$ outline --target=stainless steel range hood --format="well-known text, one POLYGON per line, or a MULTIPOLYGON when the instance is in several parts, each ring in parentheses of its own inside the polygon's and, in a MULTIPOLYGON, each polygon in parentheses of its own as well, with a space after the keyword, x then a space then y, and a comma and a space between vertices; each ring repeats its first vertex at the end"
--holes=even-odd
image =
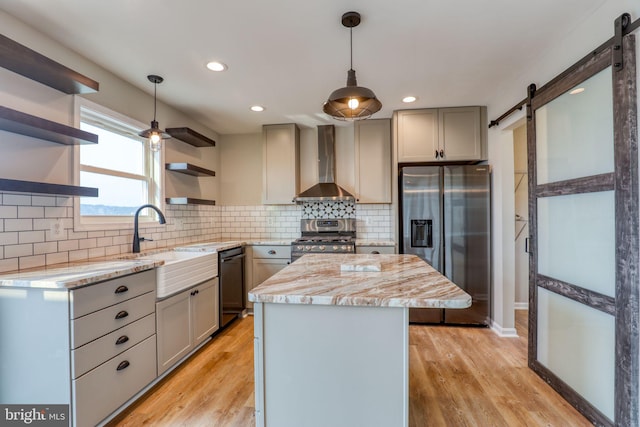
POLYGON ((318 166, 319 182, 313 186, 302 192, 294 199, 297 202, 328 201, 354 201, 355 199, 353 195, 335 183, 335 128, 332 124, 331 125, 318 126, 318 153, 319 161, 318 166))

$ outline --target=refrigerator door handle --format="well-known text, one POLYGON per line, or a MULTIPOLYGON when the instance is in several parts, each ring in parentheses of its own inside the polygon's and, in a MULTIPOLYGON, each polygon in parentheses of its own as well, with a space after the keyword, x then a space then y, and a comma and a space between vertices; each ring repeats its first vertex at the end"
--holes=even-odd
POLYGON ((531 254, 530 242, 530 238, 528 237, 526 237, 525 240, 525 252, 529 254, 531 254))

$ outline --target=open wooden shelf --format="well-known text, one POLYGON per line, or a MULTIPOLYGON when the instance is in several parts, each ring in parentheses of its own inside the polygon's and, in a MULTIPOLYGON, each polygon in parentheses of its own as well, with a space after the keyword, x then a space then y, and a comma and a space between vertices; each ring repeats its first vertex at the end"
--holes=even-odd
POLYGON ((29 193, 48 194, 74 196, 94 197, 98 197, 98 189, 96 188, 75 186, 26 181, 7 179, 0 178, 0 191, 24 192, 29 193))
POLYGON ((187 127, 181 127, 177 128, 168 128, 164 130, 173 137, 181 141, 196 147, 215 147, 215 141, 187 127))
POLYGON ((94 144, 98 143, 98 135, 93 134, 85 131, 34 116, 2 106, 0 106, 0 130, 4 130, 10 132, 24 135, 64 145, 90 144, 94 144))
POLYGON ((209 200, 201 199, 186 197, 174 197, 170 198, 166 198, 166 203, 173 205, 186 205, 190 204, 199 205, 215 205, 215 200, 209 200))
POLYGON ((168 170, 185 174, 193 176, 210 176, 215 177, 215 171, 210 170, 188 163, 165 163, 165 169, 168 170))
POLYGON ((46 57, 19 43, 0 34, 0 66, 26 77, 39 82, 67 94, 93 93, 99 91, 99 83, 65 66, 46 57))

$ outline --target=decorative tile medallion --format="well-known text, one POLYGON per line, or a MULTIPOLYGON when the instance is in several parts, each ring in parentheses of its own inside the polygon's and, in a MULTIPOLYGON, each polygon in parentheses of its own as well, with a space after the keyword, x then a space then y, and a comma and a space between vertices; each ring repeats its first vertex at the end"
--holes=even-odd
POLYGON ((326 219, 347 218, 356 218, 355 202, 343 201, 337 201, 335 202, 304 202, 302 210, 302 218, 307 219, 328 218, 326 219))

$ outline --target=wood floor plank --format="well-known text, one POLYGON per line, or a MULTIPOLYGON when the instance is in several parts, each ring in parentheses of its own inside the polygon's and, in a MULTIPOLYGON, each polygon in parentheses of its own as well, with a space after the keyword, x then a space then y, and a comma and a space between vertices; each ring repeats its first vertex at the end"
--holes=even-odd
MULTIPOLYGON (((410 362, 409 395, 410 427, 468 426, 475 427, 590 426, 591 424, 527 367, 527 311, 517 310, 516 315, 516 328, 519 338, 501 338, 489 329, 440 326, 411 325, 409 355, 410 362)), ((253 345, 253 318, 249 317, 235 322, 140 399, 137 403, 109 423, 108 427, 125 426, 142 426, 165 427, 186 426, 246 427, 255 425, 254 410, 253 345)))

